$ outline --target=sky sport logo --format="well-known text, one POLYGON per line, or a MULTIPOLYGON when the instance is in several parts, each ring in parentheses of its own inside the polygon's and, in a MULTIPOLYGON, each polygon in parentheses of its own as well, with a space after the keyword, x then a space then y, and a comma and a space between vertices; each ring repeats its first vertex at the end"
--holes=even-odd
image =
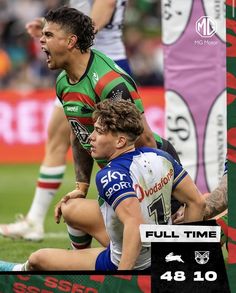
POLYGON ((209 16, 202 16, 196 21, 196 25, 195 28, 197 33, 202 37, 210 38, 211 37, 216 33, 216 22, 209 16))

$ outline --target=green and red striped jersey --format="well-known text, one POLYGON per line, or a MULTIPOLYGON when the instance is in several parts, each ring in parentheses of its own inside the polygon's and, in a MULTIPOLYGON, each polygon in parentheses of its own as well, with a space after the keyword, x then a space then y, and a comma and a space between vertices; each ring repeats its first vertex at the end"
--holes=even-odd
POLYGON ((89 146, 88 140, 89 136, 93 130, 92 114, 97 103, 106 99, 123 99, 130 100, 135 103, 135 104, 142 114, 144 110, 141 98, 138 93, 136 85, 132 78, 124 71, 111 59, 99 51, 92 49, 90 59, 86 71, 77 83, 73 84, 70 83, 66 72, 64 71, 57 77, 56 90, 58 98, 60 99, 63 105, 64 111, 70 124, 76 136, 79 140, 82 146, 87 149, 89 146))

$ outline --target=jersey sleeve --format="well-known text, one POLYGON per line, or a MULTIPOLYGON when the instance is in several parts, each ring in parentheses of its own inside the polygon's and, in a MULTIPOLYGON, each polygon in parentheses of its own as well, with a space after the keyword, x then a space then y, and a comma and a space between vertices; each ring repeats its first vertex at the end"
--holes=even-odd
POLYGON ((63 81, 65 78, 66 80, 66 72, 64 71, 62 71, 58 76, 56 80, 56 94, 59 100, 62 102, 62 95, 64 86, 63 81))
POLYGON ((92 49, 93 64, 90 69, 89 73, 89 77, 91 84, 93 84, 96 95, 101 102, 105 99, 111 99, 116 100, 123 99, 132 101, 136 106, 142 114, 144 112, 144 108, 135 82, 130 75, 121 69, 113 60, 109 58, 101 52, 95 49, 92 49))
POLYGON ((117 169, 108 168, 104 168, 97 173, 96 179, 96 183, 99 194, 99 196, 109 204, 115 210, 119 203, 125 199, 131 197, 136 197, 136 194, 133 188, 133 183, 131 178, 129 174, 123 170, 117 169))
POLYGON ((104 97, 106 99, 111 99, 116 100, 121 99, 128 100, 134 103, 140 112, 143 113, 144 111, 144 107, 140 96, 138 92, 132 85, 133 84, 128 83, 124 76, 127 78, 127 76, 126 75, 122 75, 122 79, 120 76, 115 82, 115 85, 112 86, 111 84, 110 88, 107 91, 104 97))

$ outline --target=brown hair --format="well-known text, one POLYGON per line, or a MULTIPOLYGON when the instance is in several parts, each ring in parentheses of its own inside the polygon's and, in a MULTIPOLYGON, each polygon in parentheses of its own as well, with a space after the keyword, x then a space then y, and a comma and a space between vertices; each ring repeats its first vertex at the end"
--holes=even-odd
POLYGON ((141 114, 137 108, 136 108, 135 104, 127 100, 115 100, 107 99, 97 104, 93 113, 93 120, 96 121, 99 119, 99 122, 102 126, 104 131, 106 132, 110 131, 114 133, 121 132, 127 134, 129 141, 133 143, 141 135, 143 131, 143 127, 141 114))

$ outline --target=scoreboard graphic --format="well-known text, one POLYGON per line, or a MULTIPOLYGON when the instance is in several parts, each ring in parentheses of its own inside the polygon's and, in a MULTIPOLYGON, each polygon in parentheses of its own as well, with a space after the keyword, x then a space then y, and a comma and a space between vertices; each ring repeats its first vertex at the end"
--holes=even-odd
POLYGON ((187 293, 191 292, 196 293, 222 293, 230 293, 224 260, 221 249, 220 240, 221 229, 213 219, 212 221, 192 223, 181 225, 141 225, 141 232, 142 242, 151 242, 152 252, 151 280, 152 284, 152 292, 159 293, 187 293))

